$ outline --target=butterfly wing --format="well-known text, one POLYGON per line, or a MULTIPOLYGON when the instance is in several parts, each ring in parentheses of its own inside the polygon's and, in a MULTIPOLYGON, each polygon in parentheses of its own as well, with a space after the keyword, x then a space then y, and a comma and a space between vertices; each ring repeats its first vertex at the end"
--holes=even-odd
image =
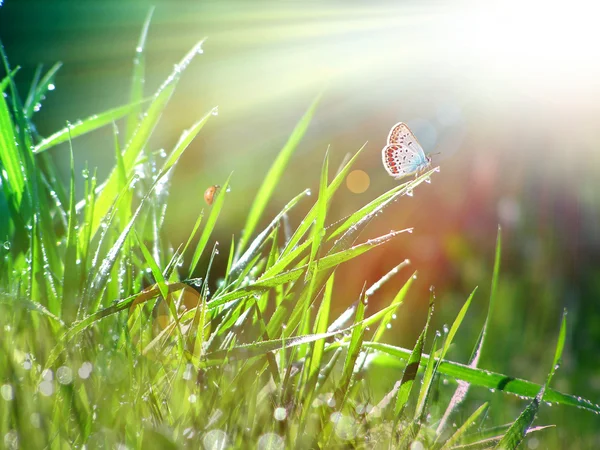
POLYGON ((382 149, 382 156, 384 167, 389 174, 397 179, 421 171, 429 165, 429 160, 426 156, 421 146, 412 132, 404 123, 401 122, 393 126, 388 136, 388 144, 382 149))
POLYGON ((392 144, 384 147, 382 151, 382 158, 384 167, 389 174, 395 178, 400 178, 420 171, 429 165, 429 161, 421 149, 420 152, 404 144, 392 144))
POLYGON ((406 124, 402 122, 399 122, 392 127, 388 136, 387 141, 387 145, 396 144, 407 144, 411 142, 415 143, 420 147, 418 141, 415 136, 406 124))

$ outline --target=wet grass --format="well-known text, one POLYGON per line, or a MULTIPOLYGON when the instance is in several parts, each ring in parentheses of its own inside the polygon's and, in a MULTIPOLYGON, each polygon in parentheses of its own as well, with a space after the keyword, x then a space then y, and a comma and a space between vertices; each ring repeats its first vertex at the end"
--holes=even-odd
POLYGON ((336 269, 342 264, 359 264, 361 255, 411 230, 397 230, 365 242, 359 237, 374 218, 425 182, 434 182, 436 169, 391 189, 341 221, 330 218, 327 210, 362 148, 332 176, 328 152, 323 155, 323 165, 310 176, 320 180, 318 192, 301 191, 274 218, 264 218, 266 208, 310 122, 320 100, 314 99, 267 173, 256 197, 248 201, 247 219, 232 242, 222 246, 211 237, 225 208, 233 175, 222 182, 211 206, 191 205, 200 211, 186 242, 170 242, 162 229, 174 165, 217 110, 206 111, 167 153, 152 153, 147 143, 188 63, 202 52, 201 42, 185 55, 154 95, 144 99, 144 50, 148 19, 137 49, 129 103, 69 125, 45 139, 37 135, 33 126, 36 112, 59 67, 37 73, 24 102, 13 84, 18 73, 1 53, 6 75, 0 82, 0 228, 3 244, 0 248, 0 435, 6 448, 257 448, 261 449, 355 447, 396 448, 516 448, 528 433, 544 433, 544 424, 533 426, 537 410, 548 402, 600 413, 600 405, 551 389, 551 377, 559 367, 567 327, 566 312, 557 330, 556 351, 544 386, 479 368, 500 275, 501 234, 499 229, 488 315, 468 365, 446 359, 476 291, 472 291, 451 327, 439 333, 429 327, 436 296, 431 292, 428 320, 413 349, 384 344, 385 332, 400 309, 417 273, 404 275, 407 262, 397 261, 398 266, 372 286, 365 286, 341 316, 331 316, 331 303, 336 291, 336 269), (92 170, 76 175, 72 163, 69 183, 60 180, 46 150, 58 145, 70 146, 77 136, 112 124, 117 162, 107 180, 97 180, 92 170), (486 422, 487 402, 470 411, 464 399, 472 385, 529 398, 529 405, 509 425, 486 422), (375 369, 387 365, 402 365, 395 386, 384 396, 374 396, 370 380, 375 369), (392 277, 405 277, 405 284, 383 309, 374 312, 368 305, 368 298, 392 277), (287 230, 281 223, 292 207, 313 203, 304 219, 287 230), (210 269, 218 252, 227 254, 228 266, 221 274, 210 269), (439 390, 439 379, 457 381, 449 396, 439 390), (74 194, 76 177, 84 178, 85 191, 78 202, 74 194), (192 278, 200 262, 208 261, 208 268, 201 278, 192 278), (449 416, 468 417, 461 423, 450 426, 449 416), (264 219, 271 220, 265 229, 258 228, 264 219))

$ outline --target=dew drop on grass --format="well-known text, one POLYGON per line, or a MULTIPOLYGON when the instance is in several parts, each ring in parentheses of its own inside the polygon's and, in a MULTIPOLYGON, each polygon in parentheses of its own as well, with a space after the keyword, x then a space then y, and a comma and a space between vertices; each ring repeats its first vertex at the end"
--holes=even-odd
POLYGON ((11 384, 3 384, 0 388, 0 396, 6 401, 12 401, 14 397, 14 390, 11 384))
POLYGON ((64 385, 67 385, 71 383, 73 379, 73 374, 71 368, 67 366, 62 366, 57 369, 56 375, 58 382, 64 385))
POLYGON ((36 428, 40 428, 41 424, 41 417, 39 413, 35 412, 30 414, 30 421, 33 427, 36 428))
POLYGON ((389 329, 393 328, 392 327, 392 326, 389 322, 387 325, 386 323, 386 328, 389 329))
POLYGON ((19 440, 17 432, 14 430, 9 430, 4 436, 4 447, 9 450, 15 450, 19 448, 19 440))
POLYGON ((38 391, 43 395, 48 397, 52 395, 54 392, 54 387, 53 382, 48 380, 45 380, 40 383, 38 387, 38 391))
POLYGON ((228 443, 228 436, 224 431, 217 429, 214 430, 211 430, 205 434, 202 441, 206 450, 226 450, 228 443))
POLYGON ((11 247, 11 245, 9 241, 5 241, 3 244, 3 248, 7 250, 9 250, 11 247))
POLYGON ((277 434, 273 433, 265 433, 258 439, 257 446, 257 450, 284 450, 285 444, 283 438, 277 434))
POLYGON ((412 189, 410 189, 406 191, 406 195, 410 197, 412 197, 414 194, 412 189))
POLYGON ((191 403, 195 403, 197 400, 197 396, 194 394, 190 394, 188 398, 189 402, 191 403))
POLYGON ((51 91, 55 90, 56 87, 55 86, 53 83, 49 83, 51 84, 48 84, 47 88, 50 92, 51 91))
POLYGON ((449 331, 448 325, 446 324, 443 325, 443 330, 444 334, 447 334, 449 331))
POLYGON ((392 314, 392 319, 394 319, 394 321, 397 317, 397 315, 396 314, 392 314))
POLYGON ((276 421, 281 421, 285 420, 287 416, 287 412, 285 408, 281 407, 279 407, 275 409, 273 414, 276 421))
POLYGON ((211 113, 213 116, 217 116, 219 113, 218 106, 217 106, 212 109, 211 113))
POLYGON ((78 375, 81 379, 85 379, 89 378, 93 368, 92 364, 89 362, 84 362, 78 370, 78 375))

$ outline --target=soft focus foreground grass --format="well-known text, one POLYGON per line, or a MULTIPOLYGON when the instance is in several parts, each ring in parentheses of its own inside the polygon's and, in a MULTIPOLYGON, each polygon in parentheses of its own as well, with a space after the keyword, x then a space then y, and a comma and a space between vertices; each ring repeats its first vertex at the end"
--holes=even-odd
POLYGON ((587 400, 559 393, 547 387, 560 363, 566 332, 566 314, 557 330, 557 342, 545 345, 554 352, 554 361, 547 361, 547 382, 539 385, 479 368, 500 276, 501 237, 499 232, 488 314, 467 366, 445 359, 476 292, 472 291, 453 324, 439 333, 429 328, 436 297, 431 291, 428 321, 412 349, 383 344, 384 333, 396 317, 416 275, 408 272, 404 261, 379 281, 357 293, 341 316, 331 314, 331 300, 339 282, 335 270, 342 264, 360 264, 359 256, 412 230, 396 230, 364 242, 359 235, 388 206, 434 178, 435 170, 391 189, 341 221, 328 216, 329 206, 361 150, 335 173, 329 168, 340 165, 325 152, 323 166, 306 175, 320 181, 318 192, 299 192, 263 230, 258 227, 268 202, 283 179, 290 158, 310 124, 318 99, 309 107, 269 170, 256 197, 248 200, 248 217, 230 243, 219 243, 210 238, 226 206, 231 178, 223 181, 212 206, 200 206, 197 194, 189 204, 199 217, 186 242, 170 242, 163 229, 172 170, 183 152, 217 110, 206 111, 168 152, 153 152, 147 143, 186 67, 202 51, 201 42, 185 55, 154 95, 143 97, 144 45, 148 21, 140 38, 128 104, 72 124, 44 139, 36 134, 32 120, 58 67, 36 77, 28 94, 20 98, 13 81, 18 74, 3 56, 6 74, 1 83, 0 113, 1 215, 2 246, 0 316, 2 347, 0 366, 0 431, 5 447, 168 448, 190 447, 221 448, 412 447, 450 448, 459 446, 516 448, 527 433, 545 434, 534 418, 545 402, 600 412, 600 408, 587 400), (62 183, 46 150, 58 144, 76 144, 76 137, 103 126, 113 126, 116 164, 107 180, 97 180, 92 169, 83 172, 85 191, 80 202, 75 195, 76 174, 72 166, 69 184, 62 183), (482 401, 473 408, 464 400, 473 385, 528 398, 526 409, 501 424, 489 419, 489 405, 482 401), (393 276, 404 277, 405 283, 380 311, 369 308, 368 298, 393 276), (303 221, 289 224, 286 213, 302 202, 313 204, 303 221), (223 273, 211 272, 212 261, 218 253, 228 254, 228 266, 223 273), (394 372, 397 383, 382 391, 377 377, 386 371, 394 372), (208 268, 201 278, 191 278, 201 260, 208 268), (183 266, 185 256, 192 264, 183 266))

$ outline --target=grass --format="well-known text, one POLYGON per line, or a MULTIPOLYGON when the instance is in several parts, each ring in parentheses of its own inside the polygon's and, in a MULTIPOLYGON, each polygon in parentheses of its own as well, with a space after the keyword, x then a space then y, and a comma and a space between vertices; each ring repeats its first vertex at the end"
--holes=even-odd
POLYGON ((226 210, 229 184, 236 174, 223 181, 212 206, 202 208, 186 243, 170 243, 162 230, 170 178, 178 159, 214 114, 207 110, 166 155, 152 152, 147 143, 186 67, 202 50, 200 41, 180 62, 153 96, 143 99, 144 48, 150 13, 137 46, 129 103, 73 124, 44 139, 33 128, 36 108, 60 66, 37 72, 24 103, 14 85, 19 68, 13 70, 2 52, 5 76, 0 82, 0 205, 0 292, 0 329, 2 333, 0 359, 0 435, 6 448, 256 448, 260 449, 353 447, 400 448, 516 448, 528 433, 544 433, 545 425, 532 426, 537 412, 546 402, 600 413, 600 405, 549 388, 552 377, 559 366, 567 328, 566 312, 561 321, 554 357, 544 386, 477 367, 493 312, 501 262, 501 234, 499 229, 488 314, 468 365, 446 359, 475 294, 473 290, 451 327, 443 333, 429 329, 436 299, 432 290, 427 322, 413 349, 384 344, 385 332, 410 290, 415 272, 383 310, 371 311, 367 299, 408 263, 403 262, 372 286, 365 286, 343 314, 333 318, 330 306, 336 290, 336 269, 406 232, 402 229, 362 242, 360 236, 377 214, 435 176, 436 169, 391 189, 341 221, 329 217, 328 208, 362 148, 331 178, 329 153, 325 153, 322 169, 311 176, 320 180, 319 193, 299 192, 263 230, 258 229, 273 192, 282 181, 289 161, 308 127, 320 99, 314 100, 273 163, 249 209, 246 222, 228 249, 228 265, 224 274, 211 271, 213 259, 222 250, 212 237, 220 215, 226 210), (85 192, 77 202, 73 153, 77 136, 112 124, 117 162, 106 182, 97 180, 93 171, 84 171, 85 192), (489 424, 487 402, 470 411, 464 401, 471 385, 530 398, 528 406, 510 424, 489 424), (403 366, 394 388, 381 398, 374 397, 367 375, 390 361, 403 366), (45 151, 61 143, 71 150, 70 181, 63 183, 45 151), (305 218, 289 234, 281 224, 288 210, 315 200, 305 218), (454 392, 447 396, 439 389, 440 378, 457 380, 454 392), (193 278, 200 261, 208 261, 208 268, 201 278, 193 278), (449 416, 468 417, 455 427, 449 426, 449 416))

